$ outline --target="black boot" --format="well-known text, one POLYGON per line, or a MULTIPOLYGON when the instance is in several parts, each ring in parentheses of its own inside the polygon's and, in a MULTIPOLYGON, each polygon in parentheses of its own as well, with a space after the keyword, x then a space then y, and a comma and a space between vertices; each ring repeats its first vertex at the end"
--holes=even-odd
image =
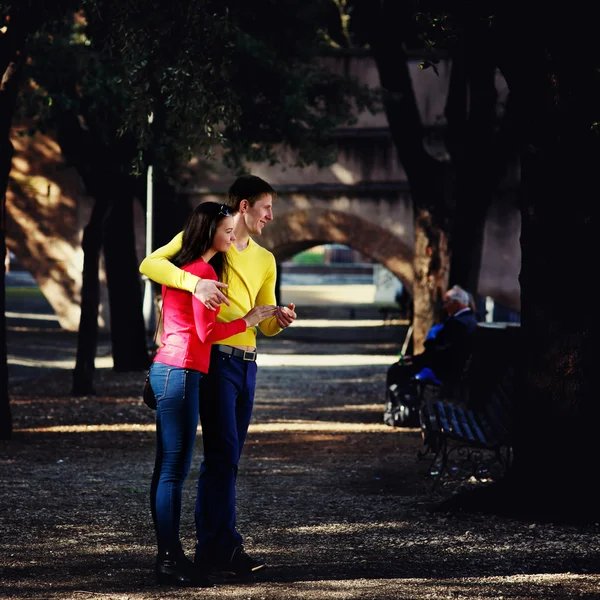
POLYGON ((208 578, 197 570, 193 562, 186 558, 183 552, 167 552, 158 554, 155 567, 155 572, 158 583, 162 585, 168 585, 184 587, 212 587, 213 585, 208 578))

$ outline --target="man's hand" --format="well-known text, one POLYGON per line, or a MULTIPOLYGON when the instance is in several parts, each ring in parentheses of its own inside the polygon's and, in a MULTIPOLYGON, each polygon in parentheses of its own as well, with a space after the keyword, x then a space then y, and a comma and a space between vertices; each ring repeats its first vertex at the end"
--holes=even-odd
POLYGON ((230 307, 230 303, 226 297, 221 291, 220 288, 224 289, 228 287, 225 283, 208 279, 200 279, 196 285, 194 295, 197 298, 202 302, 207 309, 213 311, 223 302, 230 307))
POLYGON ((295 303, 291 303, 287 306, 278 306, 276 314, 275 314, 278 325, 282 328, 288 327, 297 317, 295 310, 295 303))

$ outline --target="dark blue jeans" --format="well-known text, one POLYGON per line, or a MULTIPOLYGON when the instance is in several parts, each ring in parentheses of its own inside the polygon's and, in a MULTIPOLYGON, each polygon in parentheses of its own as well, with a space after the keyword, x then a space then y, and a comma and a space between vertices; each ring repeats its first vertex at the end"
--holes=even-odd
POLYGON ((199 405, 203 436, 204 456, 200 469, 195 514, 197 534, 196 559, 200 561, 210 559, 229 559, 234 548, 242 544, 242 537, 236 530, 236 481, 239 462, 253 410, 257 367, 256 363, 227 355, 213 347, 209 371, 202 381, 202 401, 199 405))
POLYGON ((155 466, 151 486, 151 508, 156 533, 159 552, 171 551, 176 552, 181 548, 179 532, 183 484, 189 472, 193 453, 198 421, 200 379, 204 376, 199 371, 174 367, 155 361, 150 367, 150 381, 157 399, 156 422, 156 432, 157 438, 155 466))

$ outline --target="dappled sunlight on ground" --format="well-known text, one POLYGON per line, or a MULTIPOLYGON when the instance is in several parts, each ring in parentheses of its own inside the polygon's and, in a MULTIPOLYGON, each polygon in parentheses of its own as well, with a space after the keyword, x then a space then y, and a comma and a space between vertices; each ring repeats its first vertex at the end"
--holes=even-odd
MULTIPOLYGON (((423 446, 419 429, 391 428, 382 424, 383 392, 387 365, 395 359, 394 347, 368 344, 314 344, 267 340, 260 356, 290 359, 286 365, 259 367, 255 408, 237 478, 237 521, 248 551, 265 558, 269 568, 249 582, 216 577, 215 589, 189 590, 159 588, 154 581, 155 538, 148 498, 155 448, 155 413, 141 402, 144 372, 118 373, 109 368, 95 370, 98 395, 75 398, 69 395, 72 373, 64 364, 74 358, 73 338, 47 333, 38 340, 30 337, 14 357, 32 358, 32 348, 39 349, 43 364, 62 363, 61 369, 27 368, 28 379, 12 379, 10 394, 15 430, 13 439, 0 444, 2 496, 0 558, 3 593, 18 600, 72 600, 109 598, 113 600, 208 599, 263 600, 561 600, 598 598, 599 525, 581 527, 513 520, 489 514, 450 514, 431 510, 440 499, 449 497, 461 484, 444 484, 433 492, 427 463, 416 456, 423 446), (385 364, 346 364, 347 356, 385 356, 385 364)), ((200 427, 189 476, 184 487, 181 523, 183 549, 193 556, 195 487, 203 454, 200 427)))

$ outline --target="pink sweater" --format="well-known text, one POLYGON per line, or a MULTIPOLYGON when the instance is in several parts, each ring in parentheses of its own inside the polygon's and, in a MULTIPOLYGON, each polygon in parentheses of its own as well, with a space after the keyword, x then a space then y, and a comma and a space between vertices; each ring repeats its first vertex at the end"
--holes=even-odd
MULTIPOLYGON (((163 332, 161 338, 162 345, 153 360, 172 366, 197 370, 204 373, 208 372, 212 342, 222 340, 246 330, 246 322, 241 318, 228 323, 217 322, 216 318, 220 308, 210 311, 195 297, 189 292, 163 286, 162 292, 163 298, 163 332)), ((218 280, 214 269, 201 258, 181 268, 204 279, 218 280)))

